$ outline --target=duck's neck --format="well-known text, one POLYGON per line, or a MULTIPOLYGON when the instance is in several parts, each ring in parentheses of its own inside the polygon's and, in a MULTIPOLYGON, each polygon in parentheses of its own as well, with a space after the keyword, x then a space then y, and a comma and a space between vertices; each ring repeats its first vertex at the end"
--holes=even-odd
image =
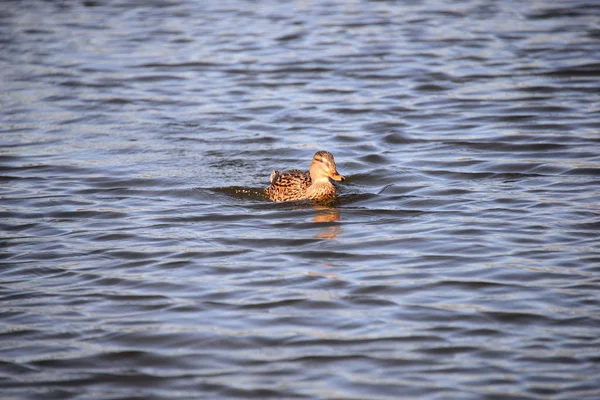
POLYGON ((311 177, 312 181, 312 185, 331 185, 331 183, 328 177, 326 176, 322 176, 315 178, 311 177))
POLYGON ((306 192, 306 198, 317 198, 326 197, 330 196, 335 195, 335 188, 328 178, 322 178, 313 181, 311 185, 308 188, 306 192))

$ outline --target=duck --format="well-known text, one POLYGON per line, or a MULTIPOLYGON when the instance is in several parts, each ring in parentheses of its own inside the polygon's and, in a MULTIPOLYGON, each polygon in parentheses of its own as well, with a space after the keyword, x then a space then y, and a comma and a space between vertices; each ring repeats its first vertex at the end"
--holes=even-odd
POLYGON ((332 184, 331 180, 340 182, 345 180, 344 176, 340 175, 337 170, 334 157, 330 152, 322 150, 315 153, 311 163, 309 171, 305 172, 297 169, 284 171, 273 170, 270 176, 270 185, 263 190, 268 199, 274 202, 302 200, 324 201, 333 200, 336 196, 336 187, 332 184))

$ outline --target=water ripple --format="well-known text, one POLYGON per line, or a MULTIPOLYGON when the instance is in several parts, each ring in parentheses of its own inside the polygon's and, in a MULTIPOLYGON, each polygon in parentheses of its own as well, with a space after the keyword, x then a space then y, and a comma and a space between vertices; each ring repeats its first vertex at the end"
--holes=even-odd
POLYGON ((600 397, 598 292, 600 215, 598 137, 598 5, 585 0, 514 4, 470 0, 459 4, 399 2, 296 4, 197 3, 188 1, 44 2, 35 0, 26 8, 0 4, 0 73, 3 83, 0 153, 0 318, 0 372, 4 397, 13 398, 399 398, 474 398, 580 399, 600 397), (339 171, 347 178, 332 204, 269 203, 262 193, 272 169, 308 169, 312 155, 321 148, 334 152, 339 171))

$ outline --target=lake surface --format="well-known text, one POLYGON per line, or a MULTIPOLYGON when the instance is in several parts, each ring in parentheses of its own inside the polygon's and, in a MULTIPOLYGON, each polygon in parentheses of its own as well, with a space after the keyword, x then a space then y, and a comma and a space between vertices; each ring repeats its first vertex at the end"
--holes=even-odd
POLYGON ((600 4, 596 1, 257 1, 49 1, 25 0, 0 3, 0 396, 4 399, 196 399, 200 398, 447 399, 600 399, 600 4), (268 202, 261 194, 273 169, 306 168, 317 150, 332 151, 345 180, 333 205, 268 202))

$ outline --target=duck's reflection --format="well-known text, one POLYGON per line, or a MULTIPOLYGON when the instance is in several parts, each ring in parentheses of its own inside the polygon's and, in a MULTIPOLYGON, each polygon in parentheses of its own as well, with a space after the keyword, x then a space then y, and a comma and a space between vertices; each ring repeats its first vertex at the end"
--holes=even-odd
MULTIPOLYGON (((322 205, 313 205, 313 207, 317 212, 312 221, 316 223, 321 223, 336 222, 341 220, 340 211, 334 207, 322 205)), ((338 223, 337 225, 327 226, 321 231, 315 235, 315 238, 322 239, 332 239, 338 236, 341 231, 341 227, 338 223)))

